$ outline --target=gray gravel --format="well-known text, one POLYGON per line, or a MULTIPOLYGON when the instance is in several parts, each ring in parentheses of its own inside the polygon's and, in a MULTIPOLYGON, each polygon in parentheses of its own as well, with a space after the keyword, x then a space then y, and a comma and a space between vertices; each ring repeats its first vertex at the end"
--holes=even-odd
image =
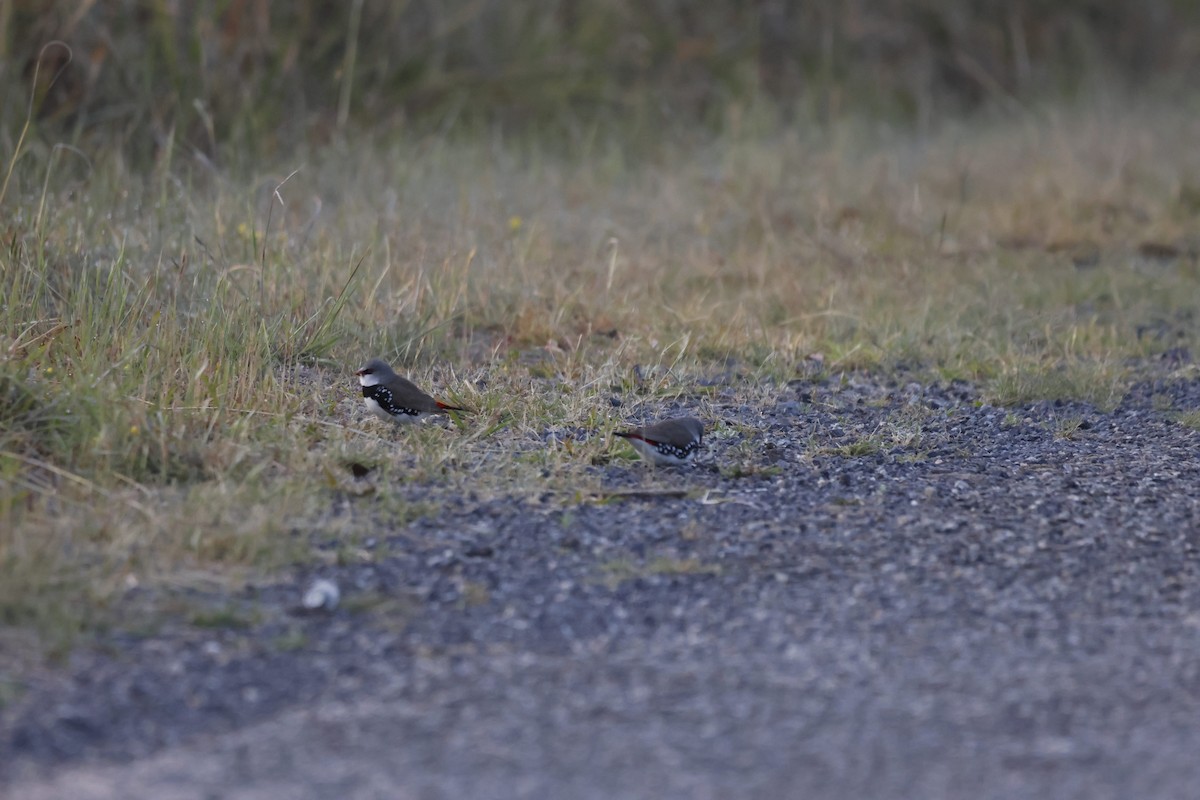
MULTIPOLYGON (((0 713, 0 781, 11 797, 562 798, 1193 798, 1200 790, 1200 435, 1172 421, 1172 412, 1200 409, 1200 379, 1192 374, 1140 383, 1111 413, 1073 402, 1004 409, 982 405, 967 385, 925 386, 862 378, 790 385, 770 407, 716 406, 725 431, 709 448, 716 463, 752 454, 746 477, 724 476, 703 464, 657 475, 693 493, 596 504, 549 496, 536 501, 445 499, 442 513, 379 536, 372 564, 308 569, 289 583, 252 587, 221 602, 255 615, 248 629, 202 630, 177 623, 149 636, 114 634, 55 674, 35 676, 22 700, 0 713), (337 581, 343 602, 332 612, 293 613, 303 590, 318 576, 337 581), (833 451, 865 437, 879 447, 855 456, 833 451)), ((642 485, 641 464, 592 467, 614 491, 642 485)), ((369 524, 377 500, 365 496, 342 504, 369 524)))

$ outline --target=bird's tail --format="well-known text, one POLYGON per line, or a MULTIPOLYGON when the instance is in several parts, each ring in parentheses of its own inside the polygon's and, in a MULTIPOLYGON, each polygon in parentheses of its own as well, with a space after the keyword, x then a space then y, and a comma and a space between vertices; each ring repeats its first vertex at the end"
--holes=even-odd
POLYGON ((468 412, 468 409, 462 407, 458 407, 446 404, 439 401, 435 401, 439 409, 443 411, 449 411, 468 412))

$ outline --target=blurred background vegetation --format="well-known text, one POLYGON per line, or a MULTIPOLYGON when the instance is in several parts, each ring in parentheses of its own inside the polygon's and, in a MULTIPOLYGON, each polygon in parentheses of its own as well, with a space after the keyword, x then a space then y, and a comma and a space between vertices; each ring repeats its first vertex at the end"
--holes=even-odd
POLYGON ((919 124, 986 106, 1075 97, 1097 86, 1183 85, 1196 77, 1200 49, 1200 2, 1185 0, 719 0, 250 0, 0 0, 0 107, 4 149, 11 154, 33 89, 34 132, 51 142, 117 143, 135 160, 159 155, 168 145, 183 144, 212 158, 223 145, 258 154, 302 142, 320 144, 343 130, 379 126, 441 131, 497 124, 549 134, 604 125, 650 132, 660 125, 719 127, 758 111, 821 122, 858 112, 919 124))

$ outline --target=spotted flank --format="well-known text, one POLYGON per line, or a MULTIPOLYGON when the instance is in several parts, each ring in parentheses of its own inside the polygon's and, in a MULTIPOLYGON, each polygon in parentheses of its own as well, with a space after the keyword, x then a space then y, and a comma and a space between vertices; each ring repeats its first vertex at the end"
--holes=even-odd
POLYGON ((626 439, 643 458, 655 464, 682 464, 689 460, 703 445, 703 424, 695 418, 687 417, 666 420, 653 425, 631 431, 615 434, 626 439))
POLYGON ((392 391, 380 384, 369 386, 363 386, 362 391, 365 403, 369 409, 381 418, 399 422, 415 422, 430 414, 431 412, 406 406, 397 401, 392 391))
POLYGON ((680 462, 685 461, 693 455, 701 446, 699 441, 692 441, 680 446, 668 442, 642 438, 641 442, 653 449, 659 458, 668 459, 680 462))

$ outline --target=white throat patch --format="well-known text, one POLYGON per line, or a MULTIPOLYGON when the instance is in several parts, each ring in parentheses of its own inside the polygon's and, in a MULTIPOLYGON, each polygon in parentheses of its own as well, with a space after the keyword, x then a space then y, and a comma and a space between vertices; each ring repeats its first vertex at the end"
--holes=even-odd
POLYGON ((369 387, 377 385, 380 383, 379 377, 373 374, 368 375, 362 375, 358 376, 360 385, 364 387, 369 387))

